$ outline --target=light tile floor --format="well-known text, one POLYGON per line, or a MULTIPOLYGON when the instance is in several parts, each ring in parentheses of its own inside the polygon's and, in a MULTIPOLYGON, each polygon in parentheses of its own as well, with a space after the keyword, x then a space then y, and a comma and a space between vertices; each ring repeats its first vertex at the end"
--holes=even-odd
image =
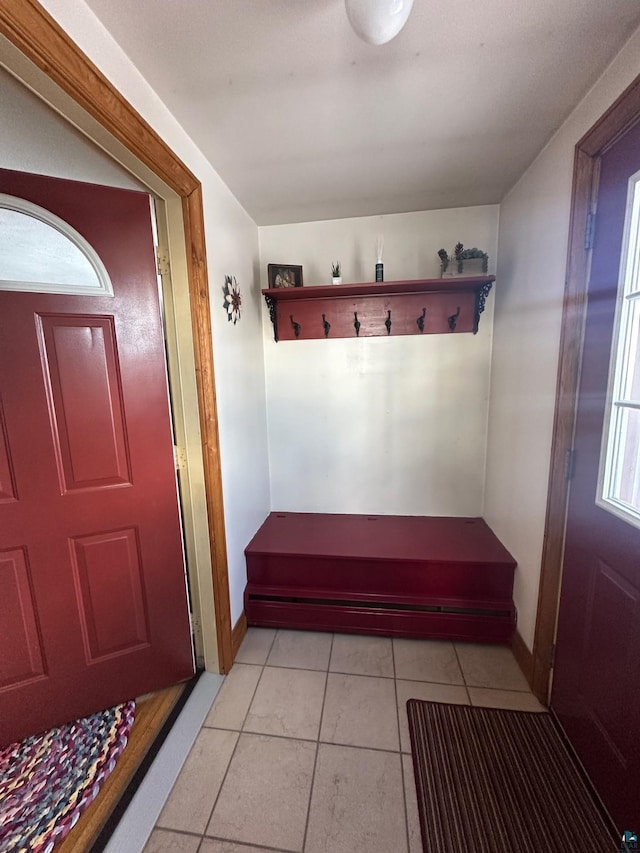
POLYGON ((252 628, 248 631, 233 668, 219 692, 147 843, 146 853, 416 853, 422 853, 405 705, 408 698, 528 710, 542 710, 507 647, 252 628))

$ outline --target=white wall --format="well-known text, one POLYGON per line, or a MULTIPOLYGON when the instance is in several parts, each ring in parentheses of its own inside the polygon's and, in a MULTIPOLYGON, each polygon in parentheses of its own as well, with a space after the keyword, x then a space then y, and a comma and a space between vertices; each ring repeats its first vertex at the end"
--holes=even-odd
MULTIPOLYGON (((482 515, 493 303, 490 295, 478 334, 438 335, 274 342, 267 311, 263 310, 272 509, 291 511, 474 516, 482 515)), ((374 280, 376 235, 383 234, 385 280, 428 278, 439 276, 438 248, 451 249, 457 241, 482 248, 495 258, 498 220, 498 206, 478 207, 328 221, 259 228, 262 287, 266 287, 267 263, 303 264, 304 285, 330 283, 332 261, 341 260, 344 282, 374 280)))
POLYGON ((266 517, 270 509, 264 364, 259 273, 257 227, 240 206, 229 204, 229 198, 207 191, 204 201, 210 293, 224 499, 232 625, 243 612, 243 596, 246 579, 244 549, 266 517), (225 275, 235 276, 242 296, 241 318, 234 326, 223 309, 223 289, 225 275))
POLYGON ((501 206, 491 391, 485 508, 485 518, 517 560, 515 599, 519 614, 519 630, 528 647, 533 646, 545 518, 569 224, 574 146, 640 71, 640 29, 634 36, 503 201, 501 206))
POLYGON ((145 189, 133 176, 94 145, 4 69, 0 66, 0 112, 2 127, 0 138, 0 167, 10 169, 137 190, 145 189))
POLYGON ((80 0, 44 0, 43 5, 112 83, 159 134, 202 183, 210 289, 225 517, 228 554, 232 622, 236 621, 242 610, 242 592, 247 579, 243 550, 269 511, 269 497, 264 376, 258 269, 258 229, 202 154, 86 4, 80 0), (236 275, 243 297, 242 320, 235 326, 228 323, 223 308, 222 288, 225 274, 236 275))

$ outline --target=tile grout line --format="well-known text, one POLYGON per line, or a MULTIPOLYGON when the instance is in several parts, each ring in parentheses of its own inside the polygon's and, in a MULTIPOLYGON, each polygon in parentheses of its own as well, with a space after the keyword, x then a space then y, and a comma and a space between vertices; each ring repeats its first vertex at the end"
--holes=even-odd
POLYGON ((276 628, 270 645, 265 658, 263 666, 265 667, 269 665, 269 659, 272 652, 277 638, 282 629, 280 628, 276 628))
POLYGON ((395 660, 395 649, 392 637, 391 644, 391 648, 394 678, 394 688, 396 704, 396 714, 398 735, 400 766, 400 771, 402 783, 402 790, 405 819, 405 833, 406 837, 407 851, 410 851, 410 844, 409 821, 407 804, 406 785, 403 756, 400 720, 400 709, 397 684, 397 674, 395 660))
MULTIPOLYGON (((327 672, 338 675, 346 675, 365 678, 378 678, 392 681, 394 677, 399 680, 424 684, 431 684, 445 686, 467 686, 463 671, 456 650, 456 657, 463 679, 462 684, 445 680, 439 680, 402 676, 391 676, 378 673, 365 673, 321 668, 294 666, 283 664, 261 664, 237 661, 240 665, 247 666, 277 668, 290 670, 314 672, 327 672)), ((533 693, 529 687, 498 687, 481 684, 469 684, 470 689, 482 689, 518 693, 533 693)))
POLYGON ((292 740, 309 744, 318 743, 322 745, 345 747, 345 748, 367 750, 387 754, 396 754, 401 753, 407 755, 411 752, 404 752, 400 749, 395 749, 342 742, 288 735, 259 732, 244 730, 240 732, 236 729, 226 729, 210 726, 209 729, 213 731, 218 731, 233 732, 257 737, 270 738, 281 740, 292 740))
POLYGON ((201 843, 208 840, 211 841, 219 841, 225 844, 231 844, 235 847, 241 848, 241 851, 245 849, 248 850, 250 849, 263 850, 267 853, 296 853, 295 851, 279 848, 268 847, 262 844, 250 843, 235 841, 219 836, 207 836, 202 838, 201 843))
MULTIPOLYGON (((459 656, 456 642, 452 642, 460 670, 463 678, 464 684, 468 697, 470 705, 474 707, 483 707, 481 706, 475 706, 472 699, 470 689, 490 690, 500 692, 534 695, 529 686, 524 688, 496 686, 485 684, 468 684, 466 675, 459 656)), ((491 647, 500 644, 483 644, 491 647)), ((509 648, 504 646, 500 645, 500 648, 509 648)))
POLYGON ((470 685, 470 689, 481 690, 487 690, 495 692, 514 693, 520 695, 526 694, 527 695, 534 695, 531 690, 522 690, 511 688, 495 687, 491 687, 479 685, 470 685))
POLYGON ((237 732, 238 736, 235 743, 224 773, 217 793, 207 818, 202 836, 203 840, 206 836, 206 832, 213 815, 214 810, 225 782, 230 767, 236 752, 240 737, 241 732, 237 732))
POLYGON ((237 750, 243 730, 248 714, 266 667, 266 661, 270 653, 276 638, 278 631, 276 630, 265 659, 265 663, 262 665, 260 675, 253 692, 245 714, 242 721, 238 735, 224 774, 218 791, 208 817, 206 823, 202 838, 208 837, 206 834, 218 801, 225 783, 230 768, 237 750))
POLYGON ((328 678, 330 671, 331 659, 335 637, 335 633, 332 633, 326 672, 325 673, 325 685, 317 736, 315 753, 307 808, 307 812, 303 837, 302 850, 304 852, 306 845, 310 819, 311 805, 315 783, 321 732, 325 705, 328 686, 328 678))
MULTIPOLYGON (((207 724, 206 718, 202 728, 214 729, 220 731, 228 731, 242 733, 242 725, 244 725, 248 711, 248 709, 243 718, 239 728, 213 724, 207 724)), ((241 662, 240 666, 251 666, 255 668, 259 668, 261 671, 249 701, 248 708, 249 709, 254 699, 257 688, 261 680, 265 666, 257 664, 242 664, 241 662)), ((215 700, 207 717, 208 718, 215 704, 215 700)))
POLYGON ((153 832, 161 832, 173 833, 193 838, 203 838, 202 834, 198 832, 192 832, 188 830, 180 829, 175 829, 168 827, 154 825, 153 832))
POLYGON ((461 663, 456 644, 455 642, 452 642, 452 645, 456 659, 457 664, 463 679, 463 682, 468 701, 470 706, 473 705, 466 678, 464 670, 461 663))

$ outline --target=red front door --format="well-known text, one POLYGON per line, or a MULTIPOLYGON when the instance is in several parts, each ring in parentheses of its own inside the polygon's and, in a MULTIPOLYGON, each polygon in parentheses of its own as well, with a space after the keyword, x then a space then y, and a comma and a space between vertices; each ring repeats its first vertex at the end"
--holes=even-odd
MULTIPOLYGON (((620 830, 640 831, 640 528, 596 503, 601 490, 598 479, 609 376, 611 351, 629 180, 640 168, 640 124, 626 134, 602 157, 592 264, 588 295, 588 308, 575 437, 575 471, 570 490, 562 584, 551 703, 577 753, 620 830)), ((640 376, 640 364, 630 366, 640 376)))
POLYGON ((0 291, 0 745, 190 677, 194 671, 163 345, 148 196, 140 193, 0 170, 0 192, 39 205, 71 225, 96 251, 112 280, 114 295, 67 295, 0 291))

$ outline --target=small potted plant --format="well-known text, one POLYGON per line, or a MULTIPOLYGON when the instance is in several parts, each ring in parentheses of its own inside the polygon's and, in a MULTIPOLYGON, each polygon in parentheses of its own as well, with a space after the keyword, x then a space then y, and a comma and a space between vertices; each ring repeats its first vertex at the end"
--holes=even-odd
POLYGON ((462 243, 458 242, 454 248, 453 256, 449 256, 445 249, 441 249, 437 252, 441 262, 441 277, 452 277, 465 275, 469 276, 486 274, 488 270, 488 261, 489 257, 487 253, 475 247, 471 249, 465 249, 462 243))
POLYGON ((342 284, 341 269, 341 265, 340 261, 336 261, 338 262, 332 263, 332 284, 337 285, 342 284))

